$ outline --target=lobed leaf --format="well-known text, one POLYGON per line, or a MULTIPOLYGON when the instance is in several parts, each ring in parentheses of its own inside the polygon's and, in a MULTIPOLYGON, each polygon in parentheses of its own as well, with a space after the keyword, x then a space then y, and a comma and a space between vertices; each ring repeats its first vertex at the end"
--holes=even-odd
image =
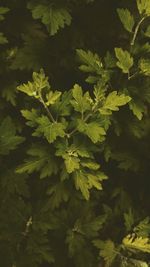
POLYGON ((124 9, 121 8, 117 9, 118 14, 121 21, 124 27, 127 31, 132 32, 133 28, 135 23, 133 15, 131 15, 130 11, 128 9, 124 9))

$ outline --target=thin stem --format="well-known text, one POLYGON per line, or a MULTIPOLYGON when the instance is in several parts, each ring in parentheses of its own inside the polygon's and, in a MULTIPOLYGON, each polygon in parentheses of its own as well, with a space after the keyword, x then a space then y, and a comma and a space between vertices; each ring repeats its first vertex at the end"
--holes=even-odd
POLYGON ((83 121, 84 116, 84 112, 82 110, 82 114, 81 117, 83 121))
POLYGON ((132 75, 128 74, 128 80, 130 80, 135 77, 135 76, 139 74, 138 70, 137 72, 136 72, 133 74, 132 75))
MULTIPOLYGON (((83 122, 87 122, 87 121, 92 114, 93 113, 91 113, 87 114, 87 115, 83 120, 83 122)), ((74 129, 68 134, 69 136, 69 137, 78 131, 76 128, 74 129)))
POLYGON ((133 37, 131 41, 131 46, 133 46, 135 42, 138 32, 140 27, 143 22, 147 17, 143 17, 138 23, 135 29, 133 37))
POLYGON ((56 122, 53 116, 48 108, 45 103, 41 94, 39 94, 40 99, 39 97, 39 99, 40 101, 43 105, 45 109, 50 120, 54 123, 56 122))
POLYGON ((24 232, 23 233, 24 237, 25 236, 28 234, 30 226, 32 225, 32 217, 31 215, 26 223, 26 227, 24 232))
POLYGON ((87 122, 87 121, 92 115, 92 113, 91 113, 87 114, 87 115, 84 119, 83 121, 86 122, 87 122))
MULTIPOLYGON (((94 113, 97 111, 97 104, 95 108, 94 108, 92 113, 87 114, 87 115, 83 120, 83 116, 82 118, 83 122, 87 122, 87 121, 92 115, 94 113)), ((72 135, 78 131, 77 129, 73 129, 68 135, 70 138, 71 136, 72 135)))
POLYGON ((74 129, 69 133, 67 135, 69 138, 75 133, 77 132, 77 129, 76 128, 74 129))

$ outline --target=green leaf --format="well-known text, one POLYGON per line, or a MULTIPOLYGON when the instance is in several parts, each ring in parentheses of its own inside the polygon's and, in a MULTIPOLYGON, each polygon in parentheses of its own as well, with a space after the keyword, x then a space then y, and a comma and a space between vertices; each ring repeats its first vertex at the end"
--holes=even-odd
POLYGON ((36 89, 34 85, 35 84, 33 84, 30 82, 26 83, 28 84, 24 84, 17 87, 17 91, 18 90, 25 93, 29 96, 36 96, 36 89))
POLYGON ((117 66, 121 69, 122 69, 122 72, 125 73, 129 73, 130 68, 133 66, 133 59, 128 51, 124 50, 121 48, 115 48, 115 53, 118 60, 117 62, 117 66))
POLYGON ((135 116, 140 120, 143 118, 143 114, 145 111, 145 105, 141 102, 134 102, 134 100, 132 100, 131 102, 130 100, 129 106, 135 116))
POLYGON ((29 156, 25 161, 25 163, 20 166, 16 169, 16 172, 21 174, 22 173, 26 173, 31 174, 31 173, 40 171, 40 178, 50 177, 52 174, 56 174, 58 171, 58 167, 57 162, 55 158, 51 156, 50 152, 48 148, 42 145, 38 145, 34 144, 27 152, 27 153, 29 156))
POLYGON ((127 266, 126 264, 129 264, 127 263, 124 265, 126 266, 120 266, 123 267, 128 267, 132 266, 130 267, 149 267, 147 263, 146 262, 134 259, 132 259, 128 261, 130 264, 130 266, 129 265, 127 266))
POLYGON ((52 254, 52 252, 50 248, 49 241, 47 237, 47 229, 45 230, 38 228, 37 229, 37 224, 35 228, 35 226, 36 220, 32 225, 32 234, 31 232, 27 242, 27 247, 28 251, 23 254, 25 254, 24 256, 26 257, 21 258, 26 265, 31 266, 35 266, 43 261, 49 263, 49 265, 53 263, 51 262, 54 262, 54 258, 52 254), (29 264, 32 263, 32 265, 29 264))
POLYGON ((55 35, 58 31, 60 29, 65 27, 65 25, 70 25, 71 23, 71 16, 67 9, 63 8, 56 8, 55 6, 49 5, 40 4, 34 5, 31 3, 29 3, 27 7, 31 10, 33 18, 36 19, 41 19, 42 23, 46 26, 51 36, 55 35))
POLYGON ((139 236, 145 237, 149 237, 150 233, 150 218, 148 217, 147 216, 144 220, 140 221, 138 225, 135 227, 134 228, 134 232, 139 236))
POLYGON ((79 158, 72 156, 68 154, 67 154, 64 156, 65 160, 65 164, 67 172, 70 173, 74 172, 75 170, 80 168, 80 162, 79 158))
POLYGON ((140 14, 142 14, 148 16, 150 15, 150 1, 148 0, 136 0, 137 2, 137 6, 140 14))
POLYGON ((82 143, 81 145, 80 142, 76 149, 77 154, 81 157, 86 158, 93 158, 93 156, 91 152, 90 147, 87 148, 86 144, 82 143))
POLYGON ((62 123, 56 122, 51 123, 48 117, 44 115, 37 119, 38 126, 39 125, 33 134, 35 136, 39 136, 39 134, 43 134, 49 143, 53 143, 56 139, 58 137, 63 137, 65 136, 65 132, 64 131, 66 126, 62 123))
POLYGON ((6 37, 5 37, 3 33, 0 32, 0 44, 4 44, 8 43, 8 41, 6 37))
POLYGON ((83 236, 76 231, 75 231, 71 229, 70 228, 67 232, 66 243, 68 246, 69 254, 72 258, 75 254, 76 255, 82 251, 85 246, 85 240, 83 236))
POLYGON ((105 67, 109 69, 109 68, 112 69, 110 68, 115 68, 116 66, 116 59, 113 54, 112 54, 108 51, 107 50, 105 57, 104 56, 105 67))
POLYGON ((37 126, 37 121, 39 117, 38 111, 35 109, 31 109, 31 111, 27 110, 21 110, 21 113, 23 117, 27 120, 26 124, 31 127, 33 127, 37 126))
POLYGON ((106 134, 106 133, 103 127, 100 126, 99 123, 95 122, 86 123, 82 120, 78 120, 78 124, 77 129, 78 127, 79 132, 86 134, 92 141, 94 143, 100 142, 104 141, 104 137, 106 134))
POLYGON ((74 175, 75 185, 77 190, 81 189, 80 190, 83 196, 86 200, 89 200, 90 195, 89 190, 90 188, 87 177, 86 176, 81 170, 77 171, 76 171, 74 175))
POLYGON ((102 188, 102 184, 101 182, 106 179, 107 179, 107 177, 104 173, 99 171, 93 172, 87 172, 83 170, 77 170, 74 174, 74 178, 76 189, 81 191, 81 192, 83 196, 86 200, 89 200, 90 195, 89 190, 94 187, 95 188, 98 190, 101 190, 102 188))
POLYGON ((45 76, 45 74, 43 69, 40 69, 40 72, 33 72, 32 79, 33 77, 33 83, 35 87, 37 92, 41 92, 42 90, 42 89, 46 88, 50 88, 49 81, 48 83, 48 78, 49 77, 45 76))
POLYGON ((150 37, 150 26, 149 24, 145 32, 144 33, 146 37, 150 37))
POLYGON ((47 194, 51 196, 50 201, 50 203, 52 207, 52 209, 58 208, 63 201, 66 202, 68 201, 69 197, 69 192, 64 183, 63 182, 59 182, 61 183, 55 184, 55 185, 50 187, 47 192, 47 194))
MULTIPOLYGON (((77 139, 75 139, 73 144, 70 147, 66 142, 65 140, 57 141, 55 145, 56 149, 56 151, 55 155, 63 158, 64 160, 65 158, 65 163, 68 163, 68 159, 70 163, 70 161, 74 161, 74 162, 73 166, 75 164, 78 169, 79 161, 78 157, 85 158, 82 160, 82 164, 88 165, 88 162, 90 166, 96 169, 96 168, 98 164, 93 161, 86 161, 85 157, 86 158, 93 158, 93 155, 91 151, 94 148, 90 145, 89 147, 87 142, 85 145, 85 143, 77 139), (88 149, 87 147, 88 145, 88 149)), ((73 167, 72 165, 71 169, 73 167)))
MULTIPOLYGON (((4 16, 9 10, 9 8, 5 7, 0 7, 0 21, 4 20, 4 16)), ((8 40, 7 39, 1 31, 0 34, 0 44, 4 44, 8 43, 8 40)))
MULTIPOLYGON (((143 118, 143 120, 139 121, 137 121, 137 120, 133 122, 133 123, 129 125, 129 129, 132 135, 135 136, 135 137, 140 139, 146 137, 148 134, 150 130, 150 123, 149 118, 143 118)), ((139 170, 138 165, 140 162, 136 160, 137 162, 135 166, 138 171, 138 168, 139 170)), ((131 161, 133 162, 133 158, 131 161)), ((131 157, 130 155, 129 159, 131 157)), ((132 168, 134 166, 133 164, 132 168)))
POLYGON ((36 25, 27 33, 22 35, 23 42, 22 46, 12 48, 8 53, 9 62, 11 71, 14 70, 29 71, 39 71, 39 70, 41 66, 42 55, 40 51, 45 49, 45 44, 44 46, 46 36, 45 35, 42 31, 40 35, 40 30, 36 29, 33 29, 37 27, 36 25), (28 33, 32 31, 32 34, 28 33), (39 34, 40 36, 37 35, 39 34))
POLYGON ((102 64, 101 60, 97 54, 95 52, 95 54, 88 50, 87 52, 81 49, 77 49, 77 54, 81 62, 85 64, 80 66, 80 70, 84 71, 82 72, 88 72, 86 73, 90 72, 90 73, 92 72, 101 73, 103 65, 102 64))
POLYGON ((85 159, 81 161, 81 164, 82 166, 92 170, 98 170, 100 167, 101 166, 97 163, 91 160, 87 159, 85 161, 85 159))
POLYGON ((0 125, 0 154, 5 155, 9 154, 9 151, 16 149, 17 146, 22 143, 25 139, 26 138, 16 135, 16 128, 14 124, 13 123, 12 119, 9 117, 5 117, 7 118, 3 119, 0 125))
POLYGON ((137 171, 139 170, 139 166, 140 162, 139 161, 133 153, 133 155, 129 152, 119 152, 115 151, 115 153, 111 155, 111 159, 112 158, 119 162, 118 166, 119 168, 127 171, 127 170, 131 170, 136 172, 137 171))
POLYGON ((141 59, 139 62, 139 68, 141 69, 141 73, 147 76, 150 76, 150 60, 148 59, 141 59))
POLYGON ((5 7, 0 7, 0 20, 1 22, 4 18, 3 14, 4 16, 9 10, 9 8, 5 7))
POLYGON ((66 116, 70 115, 71 110, 71 106, 70 101, 72 98, 72 94, 71 90, 69 91, 65 91, 62 95, 61 99, 58 100, 57 104, 53 106, 53 107, 56 112, 58 116, 66 116))
POLYGON ((85 209, 83 207, 82 212, 83 213, 79 216, 81 217, 77 219, 74 225, 73 231, 75 231, 83 236, 84 236, 89 239, 97 237, 99 234, 99 230, 103 228, 103 227, 106 222, 107 216, 105 215, 98 216, 94 216, 91 212, 91 210, 87 208, 87 205, 85 209))
POLYGON ((86 111, 91 109, 91 103, 92 99, 90 97, 89 92, 86 92, 83 96, 83 92, 82 89, 79 85, 75 84, 73 90, 72 88, 72 92, 74 100, 72 100, 70 101, 76 111, 81 112, 82 114, 86 111))
POLYGON ((150 253, 150 239, 146 237, 135 237, 134 233, 133 235, 129 235, 124 238, 122 242, 123 242, 124 246, 128 248, 126 249, 131 249, 138 250, 143 252, 150 253))
POLYGON ((107 96, 105 102, 104 100, 104 104, 103 107, 99 109, 100 113, 104 115, 108 115, 112 114, 112 111, 118 111, 120 106, 122 106, 128 103, 131 99, 131 97, 127 96, 124 94, 118 94, 117 91, 114 91, 112 92, 107 96))
POLYGON ((130 208, 127 213, 124 213, 124 218, 126 230, 127 232, 131 231, 135 221, 134 219, 134 215, 132 209, 130 208))
POLYGON ((104 241, 100 240, 94 240, 93 242, 95 246, 99 249, 100 249, 100 252, 99 253, 101 257, 105 260, 106 266, 106 267, 110 267, 114 261, 117 255, 117 253, 118 253, 116 248, 115 247, 115 243, 114 245, 113 241, 109 240, 104 241))
POLYGON ((4 90, 2 92, 2 96, 5 100, 6 99, 7 102, 9 102, 14 106, 16 106, 16 89, 15 91, 16 87, 16 83, 12 84, 4 88, 4 90))
POLYGON ((90 216, 89 217, 87 213, 87 218, 85 218, 84 213, 82 219, 81 223, 82 231, 85 235, 86 236, 90 238, 92 237, 93 238, 99 235, 99 230, 103 228, 103 227, 106 222, 107 216, 105 215, 103 215, 95 217, 93 216, 94 215, 90 216))
POLYGON ((109 79, 110 78, 109 73, 108 71, 104 69, 102 62, 98 55, 95 52, 95 54, 90 51, 85 51, 81 49, 77 49, 77 54, 82 64, 79 68, 82 71, 86 73, 90 73, 90 74, 86 80, 86 82, 91 83, 96 83, 100 80, 103 84, 107 84, 106 83, 109 79), (92 75, 91 74, 91 73, 95 75, 94 76, 92 75))
MULTIPOLYGON (((44 153, 44 156, 41 150, 39 155, 38 153, 37 156, 37 157, 30 158, 24 161, 26 162, 20 166, 16 169, 16 172, 21 174, 22 173, 28 172, 26 173, 30 174, 34 172, 34 171, 38 171, 43 167, 45 162, 47 159, 47 158, 44 153)), ((31 152, 29 150, 28 153, 32 153, 32 149, 31 152)), ((39 154, 39 151, 38 152, 39 154)))
POLYGON ((46 105, 49 106, 55 104, 56 101, 58 100, 62 93, 58 91, 52 92, 51 90, 46 96, 47 100, 46 105))
POLYGON ((124 26, 124 27, 127 31, 132 32, 133 28, 135 23, 133 15, 131 15, 130 11, 127 9, 122 9, 118 8, 117 10, 119 17, 121 21, 124 26))
POLYGON ((19 86, 17 86, 17 90, 18 90, 25 93, 29 96, 34 96, 35 98, 39 98, 40 96, 40 92, 41 94, 42 89, 47 88, 49 88, 50 87, 48 81, 48 77, 46 77, 43 70, 41 69, 39 73, 33 72, 33 82, 31 82, 29 81, 26 85, 25 83, 19 86))
POLYGON ((102 190, 102 183, 101 183, 102 181, 107 179, 108 178, 107 175, 102 172, 98 171, 96 172, 92 172, 87 174, 88 178, 88 180, 90 188, 94 187, 99 190, 102 190))

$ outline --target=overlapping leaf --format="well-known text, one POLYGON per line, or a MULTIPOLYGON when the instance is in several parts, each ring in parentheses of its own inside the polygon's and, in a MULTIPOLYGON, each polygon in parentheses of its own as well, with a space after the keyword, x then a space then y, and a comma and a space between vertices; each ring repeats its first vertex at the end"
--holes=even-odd
POLYGON ((121 48, 115 48, 115 53, 118 60, 117 65, 122 71, 124 73, 129 73, 130 68, 133 66, 133 59, 132 57, 128 51, 124 50, 121 48))
POLYGON ((67 9, 63 8, 58 8, 49 4, 42 4, 42 3, 35 5, 29 2, 28 7, 31 10, 33 18, 36 19, 41 19, 42 23, 46 26, 51 36, 55 35, 58 31, 60 29, 65 27, 65 25, 70 25, 71 23, 71 16, 67 9))
POLYGON ((48 148, 44 146, 40 145, 33 145, 27 152, 27 153, 29 156, 25 161, 25 163, 18 167, 16 171, 18 173, 26 173, 30 174, 34 172, 40 172, 40 178, 43 178, 51 176, 52 174, 56 174, 58 171, 58 166, 56 161, 57 160, 52 157, 48 148))
POLYGON ((134 20, 133 14, 132 16, 130 12, 128 9, 117 9, 118 14, 120 19, 123 24, 125 29, 130 32, 132 32, 134 25, 135 21, 134 20))
POLYGON ((16 132, 16 128, 11 118, 9 117, 7 117, 1 122, 0 127, 0 154, 5 155, 9 153, 9 151, 16 149, 17 146, 22 143, 25 139, 26 138, 17 135, 16 132))

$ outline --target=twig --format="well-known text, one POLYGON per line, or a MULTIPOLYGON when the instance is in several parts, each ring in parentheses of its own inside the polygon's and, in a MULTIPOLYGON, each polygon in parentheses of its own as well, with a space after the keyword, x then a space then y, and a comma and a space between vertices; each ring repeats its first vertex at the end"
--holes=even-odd
POLYGON ((131 41, 131 46, 133 46, 135 42, 137 36, 140 26, 142 23, 147 17, 143 17, 138 23, 135 29, 133 37, 131 41))
MULTIPOLYGON (((94 108, 92 113, 87 114, 87 115, 83 120, 83 114, 82 117, 83 122, 87 122, 87 121, 92 115, 94 113, 97 111, 97 104, 95 108, 94 108)), ((70 136, 77 132, 77 129, 76 128, 74 129, 69 133, 68 134, 69 137, 72 137, 70 136)))
POLYGON ((56 122, 53 116, 48 108, 45 103, 41 94, 39 94, 39 98, 40 96, 39 100, 43 105, 45 109, 50 120, 54 123, 56 122))
POLYGON ((26 226, 25 230, 23 234, 26 236, 28 234, 30 226, 32 225, 32 216, 30 216, 26 224, 26 226))
POLYGON ((135 77, 135 76, 139 74, 138 70, 137 72, 136 72, 133 74, 132 75, 128 74, 128 80, 130 80, 135 77))

